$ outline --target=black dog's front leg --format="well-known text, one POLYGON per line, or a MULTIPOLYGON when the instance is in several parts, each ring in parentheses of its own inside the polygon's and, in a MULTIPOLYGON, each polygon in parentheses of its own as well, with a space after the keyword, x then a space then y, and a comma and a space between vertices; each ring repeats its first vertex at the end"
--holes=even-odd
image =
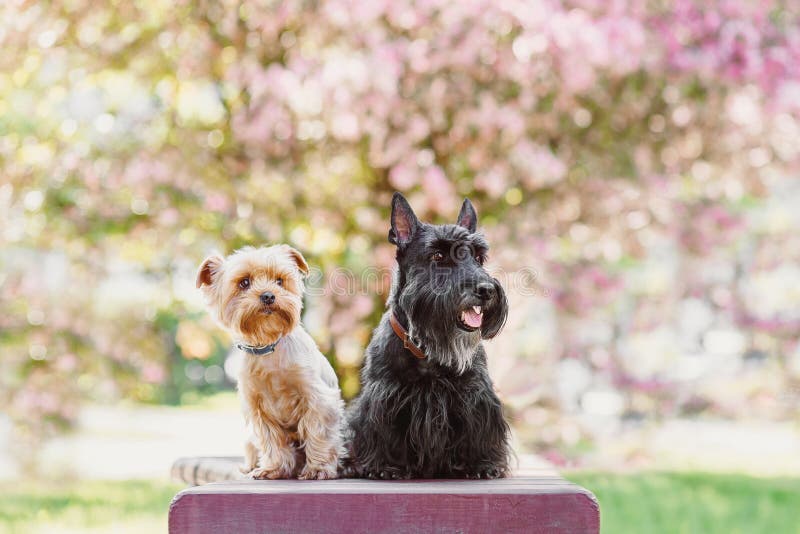
POLYGON ((357 467, 358 477, 381 480, 396 480, 413 478, 413 474, 409 470, 404 437, 397 434, 394 430, 382 425, 367 423, 354 442, 354 447, 357 467))
POLYGON ((508 442, 510 430, 502 414, 502 407, 499 400, 491 389, 484 388, 479 400, 469 410, 470 417, 465 422, 465 436, 470 436, 462 442, 459 456, 461 461, 454 471, 455 476, 473 479, 494 479, 509 476, 509 446, 508 442))
POLYGON ((363 478, 386 480, 404 480, 413 478, 411 473, 398 466, 381 465, 377 465, 370 468, 366 468, 363 472, 363 478))
POLYGON ((380 387, 368 388, 354 402, 348 413, 348 433, 346 441, 349 457, 343 465, 342 476, 349 478, 363 478, 387 480, 409 479, 414 475, 409 471, 406 459, 405 437, 394 425, 395 421, 388 417, 389 411, 386 405, 392 402, 383 395, 377 393, 380 387))
MULTIPOLYGON (((380 480, 397 480, 413 478, 412 473, 404 466, 404 462, 395 460, 396 455, 385 447, 375 446, 376 442, 371 440, 359 439, 357 444, 354 444, 354 449, 358 451, 354 456, 351 466, 343 472, 345 477, 356 478, 364 478, 380 480)), ((360 437, 362 438, 366 435, 362 432, 360 437)), ((368 434, 371 429, 365 429, 368 434)))
POLYGON ((465 478, 474 479, 494 479, 507 477, 508 473, 506 468, 490 463, 485 464, 480 464, 475 467, 464 474, 465 478))
POLYGON ((382 465, 378 464, 368 465, 364 465, 354 461, 345 463, 342 467, 340 474, 342 478, 364 478, 378 480, 399 480, 412 478, 410 473, 397 466, 382 465))

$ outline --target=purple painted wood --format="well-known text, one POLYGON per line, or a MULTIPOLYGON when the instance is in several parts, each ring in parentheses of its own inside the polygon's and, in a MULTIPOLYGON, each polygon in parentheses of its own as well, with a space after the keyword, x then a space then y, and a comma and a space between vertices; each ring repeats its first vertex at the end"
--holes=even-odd
MULTIPOLYGON (((479 533, 502 532, 593 534, 599 533, 599 508, 596 500, 590 492, 552 473, 535 476, 519 476, 494 481, 377 481, 355 480, 315 481, 282 480, 274 481, 231 480, 189 488, 179 493, 170 505, 169 533, 291 533, 378 532, 395 533, 440 532, 479 533)), ((205 462, 222 470, 226 459, 218 458, 205 462)), ((203 469, 203 461, 197 461, 194 471, 203 469)), ((189 461, 183 460, 185 469, 189 461)))

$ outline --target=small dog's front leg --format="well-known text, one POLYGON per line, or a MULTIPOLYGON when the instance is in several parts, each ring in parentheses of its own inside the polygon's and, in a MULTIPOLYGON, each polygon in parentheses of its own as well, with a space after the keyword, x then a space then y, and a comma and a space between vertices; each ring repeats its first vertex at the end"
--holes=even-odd
POLYGON ((257 438, 260 443, 260 447, 263 453, 258 462, 258 466, 250 472, 249 476, 255 479, 280 479, 291 478, 295 467, 296 457, 293 445, 289 441, 286 433, 279 429, 265 428, 265 424, 261 423, 261 427, 256 430, 257 438))
POLYGON ((257 466, 258 462, 258 451, 254 443, 249 439, 245 444, 244 465, 239 468, 243 474, 248 474, 254 470, 257 466))
POLYGON ((326 413, 321 414, 317 412, 309 411, 298 425, 298 431, 303 442, 306 456, 306 464, 298 478, 303 479, 330 479, 337 478, 338 457, 341 446, 341 440, 339 432, 339 421, 338 412, 328 409, 326 413))

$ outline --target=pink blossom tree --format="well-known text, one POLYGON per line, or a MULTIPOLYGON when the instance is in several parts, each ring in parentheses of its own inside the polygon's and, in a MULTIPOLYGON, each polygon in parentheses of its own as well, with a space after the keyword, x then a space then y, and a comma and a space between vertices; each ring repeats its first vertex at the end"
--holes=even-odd
MULTIPOLYGON (((56 1, 45 4, 14 0, 0 7, 0 159, 2 165, 0 246, 0 348, 7 371, 0 380, 7 413, 33 443, 73 420, 79 399, 120 397, 177 402, 188 387, 184 371, 188 363, 220 363, 227 343, 206 319, 191 289, 194 265, 212 248, 228 251, 245 244, 288 240, 302 249, 327 276, 317 283, 324 288, 335 269, 390 268, 393 259, 384 235, 390 192, 401 189, 427 220, 452 219, 462 196, 471 196, 494 247, 492 265, 512 282, 513 311, 507 333, 491 346, 494 370, 525 444, 542 448, 576 444, 593 433, 585 418, 599 412, 619 423, 629 417, 680 414, 700 407, 733 417, 748 410, 791 415, 800 373, 797 295, 759 302, 759 290, 797 287, 798 220, 796 215, 800 86, 800 29, 797 10, 784 2, 680 2, 662 6, 642 1, 367 1, 275 2, 240 1, 124 2, 56 1), (718 369, 709 352, 731 350, 736 362, 776 359, 775 379, 729 397, 701 384, 718 369), (699 331, 681 323, 686 308, 708 318, 699 331), (742 332, 744 343, 710 343, 733 331, 742 332), (559 433, 556 419, 573 423, 574 431, 559 433)), ((359 296, 325 293, 312 301, 316 338, 337 366, 346 394, 355 394, 359 359, 389 286, 384 275, 359 296)), ((743 381, 750 369, 742 363, 729 380, 743 381)))

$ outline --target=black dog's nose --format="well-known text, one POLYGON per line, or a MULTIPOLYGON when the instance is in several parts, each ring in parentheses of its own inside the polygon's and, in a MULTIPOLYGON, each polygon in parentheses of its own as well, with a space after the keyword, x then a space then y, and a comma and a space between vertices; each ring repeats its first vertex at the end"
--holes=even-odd
POLYGON ((266 305, 270 305, 274 303, 275 301, 275 296, 273 293, 269 292, 265 292, 260 295, 260 300, 266 305))
POLYGON ((487 301, 492 299, 496 295, 496 290, 493 284, 488 282, 481 282, 477 284, 475 290, 475 294, 483 301, 487 301))

